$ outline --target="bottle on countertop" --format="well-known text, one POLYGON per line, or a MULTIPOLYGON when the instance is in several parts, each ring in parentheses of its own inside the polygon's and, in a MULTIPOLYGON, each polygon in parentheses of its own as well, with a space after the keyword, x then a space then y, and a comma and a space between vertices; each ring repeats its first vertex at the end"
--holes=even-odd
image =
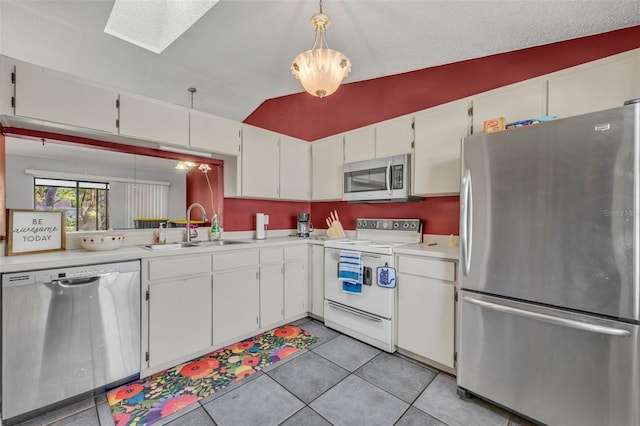
POLYGON ((212 225, 210 229, 209 238, 211 240, 218 240, 221 236, 221 228, 220 228, 217 214, 214 214, 214 215, 212 219, 212 225))
POLYGON ((164 228, 162 223, 160 223, 158 228, 156 232, 156 244, 165 244, 166 242, 166 232, 164 228))

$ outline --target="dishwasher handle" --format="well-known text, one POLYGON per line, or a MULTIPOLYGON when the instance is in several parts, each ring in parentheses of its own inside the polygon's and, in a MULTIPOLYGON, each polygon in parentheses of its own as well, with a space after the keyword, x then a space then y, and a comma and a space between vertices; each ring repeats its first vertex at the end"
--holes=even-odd
POLYGON ((103 275, 97 275, 97 276, 70 278, 61 279, 53 280, 50 282, 64 288, 72 288, 87 287, 99 282, 103 275))

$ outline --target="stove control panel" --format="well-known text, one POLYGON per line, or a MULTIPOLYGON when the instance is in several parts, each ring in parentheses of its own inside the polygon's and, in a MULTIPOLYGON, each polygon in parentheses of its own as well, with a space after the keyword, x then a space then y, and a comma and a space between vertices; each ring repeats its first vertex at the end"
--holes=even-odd
POLYGON ((356 221, 356 230, 379 230, 402 231, 422 232, 422 224, 420 219, 374 219, 358 218, 356 221))

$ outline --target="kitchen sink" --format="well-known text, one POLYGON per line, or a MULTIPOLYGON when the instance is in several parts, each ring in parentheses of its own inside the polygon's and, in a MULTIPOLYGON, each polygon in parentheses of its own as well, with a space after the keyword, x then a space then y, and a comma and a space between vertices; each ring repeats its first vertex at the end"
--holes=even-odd
POLYGON ((217 240, 213 241, 197 241, 185 242, 162 244, 157 244, 143 245, 142 247, 149 250, 166 250, 186 248, 197 247, 213 247, 229 245, 236 244, 246 244, 250 243, 246 241, 228 240, 217 240))
POLYGON ((143 248, 150 250, 165 250, 185 248, 192 247, 198 247, 199 245, 194 242, 182 242, 180 243, 157 244, 144 245, 143 248))
POLYGON ((248 241, 228 240, 215 240, 211 241, 201 241, 191 242, 197 246, 203 247, 216 246, 222 246, 234 244, 246 244, 250 243, 248 241))

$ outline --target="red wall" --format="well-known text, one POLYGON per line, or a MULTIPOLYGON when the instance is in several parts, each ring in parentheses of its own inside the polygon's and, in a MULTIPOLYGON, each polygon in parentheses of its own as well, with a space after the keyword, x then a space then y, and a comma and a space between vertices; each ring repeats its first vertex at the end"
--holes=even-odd
MULTIPOLYGON (((200 203, 205 209, 210 221, 213 217, 214 212, 218 214, 220 221, 220 226, 224 226, 223 221, 223 170, 222 166, 212 165, 210 170, 205 174, 197 168, 193 168, 186 173, 186 185, 187 191, 186 204, 188 206, 195 202, 200 203)), ((190 213, 193 220, 201 220, 201 212, 196 208, 190 213)))
POLYGON ((352 204, 345 202, 318 202, 312 203, 311 215, 312 223, 319 228, 328 228, 325 219, 329 217, 332 211, 337 211, 341 223, 345 229, 355 230, 355 218, 421 219, 423 223, 423 233, 446 235, 453 234, 458 235, 459 210, 459 196, 448 196, 446 197, 433 197, 417 202, 373 204, 352 204))
MULTIPOLYGON (((371 80, 345 84, 334 94, 324 99, 316 98, 304 92, 265 101, 246 119, 246 123, 310 141, 403 115, 503 86, 640 47, 640 26, 629 28, 577 39, 454 63, 371 80)), ((419 218, 423 220, 424 234, 458 234, 459 196, 430 198, 421 202, 382 204, 350 204, 342 202, 310 203, 312 222, 317 228, 326 228, 325 219, 332 210, 337 210, 345 229, 354 229, 356 217, 389 218, 419 218)), ((234 215, 232 230, 254 229, 255 222, 251 215, 259 211, 269 212, 275 202, 225 199, 225 214, 228 220, 234 215)), ((289 203, 279 202, 278 209, 287 219, 272 221, 271 229, 295 227, 294 215, 305 203, 289 203)))
POLYGON ((245 119, 245 123, 310 141, 414 112, 496 88, 623 52, 640 47, 640 25, 606 33, 495 55, 364 81, 344 84, 332 95, 322 99, 310 95, 304 92, 267 100, 245 119))
POLYGON ((224 198, 224 231, 238 231, 255 230, 256 222, 255 213, 263 213, 269 215, 269 224, 268 229, 296 229, 297 225, 297 213, 307 212, 311 212, 311 203, 307 202, 295 202, 245 199, 224 198))
POLYGON ((454 196, 428 198, 422 201, 403 203, 365 204, 352 204, 345 202, 294 202, 224 198, 224 231, 243 231, 255 229, 255 213, 261 213, 270 214, 270 224, 268 229, 296 229, 296 214, 302 212, 311 212, 311 223, 318 229, 327 229, 326 220, 332 211, 337 211, 344 228, 350 230, 354 230, 356 218, 410 218, 423 220, 423 233, 446 235, 453 234, 458 235, 459 206, 459 196, 454 196))

